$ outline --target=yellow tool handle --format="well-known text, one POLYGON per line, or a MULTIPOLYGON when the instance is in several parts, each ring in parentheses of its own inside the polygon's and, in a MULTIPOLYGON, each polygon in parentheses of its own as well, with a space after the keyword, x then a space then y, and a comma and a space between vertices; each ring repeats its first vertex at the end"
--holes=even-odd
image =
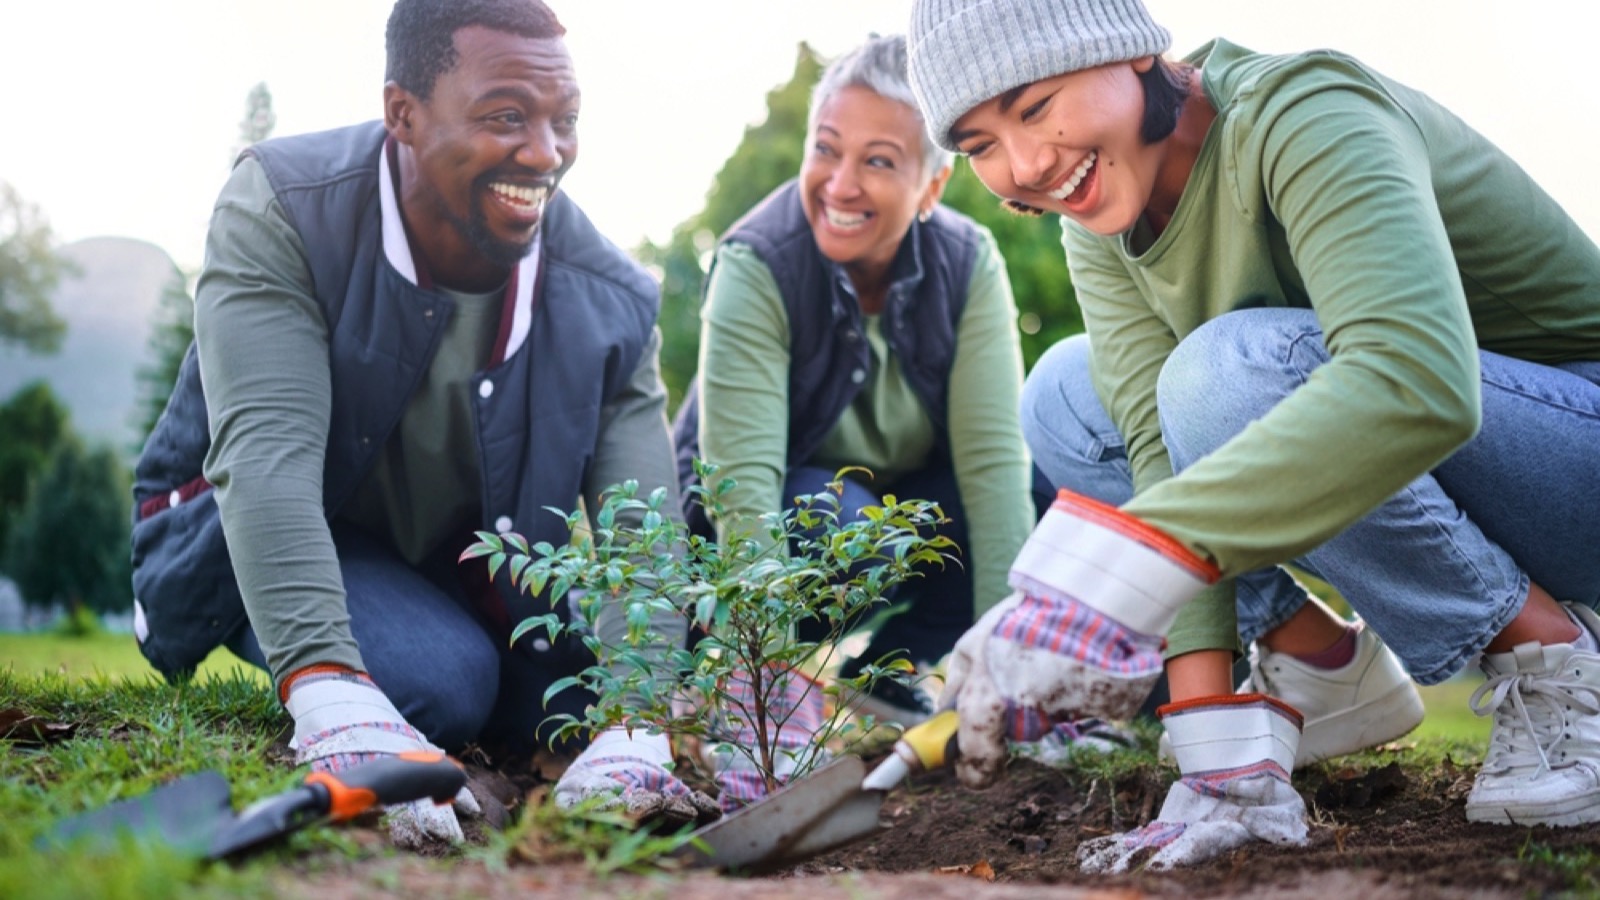
POLYGON ((959 725, 959 714, 953 708, 940 713, 922 723, 907 730, 900 738, 898 744, 903 745, 916 760, 924 771, 940 768, 954 759, 958 752, 955 741, 959 725))

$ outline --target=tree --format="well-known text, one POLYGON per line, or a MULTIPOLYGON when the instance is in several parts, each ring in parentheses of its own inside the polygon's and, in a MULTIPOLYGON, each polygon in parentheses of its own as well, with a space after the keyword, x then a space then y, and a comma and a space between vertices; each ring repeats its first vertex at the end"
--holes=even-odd
POLYGON ((38 354, 57 352, 67 326, 51 309, 51 295, 63 275, 73 272, 73 266, 55 253, 55 237, 45 218, 37 207, 25 201, 11 185, 0 182, 0 346, 10 342, 38 354))
POLYGON ((121 611, 131 607, 130 522, 129 474, 113 449, 103 445, 88 450, 74 434, 59 441, 52 462, 30 488, 28 498, 7 540, 6 567, 28 604, 39 606, 64 605, 76 619, 86 611, 105 612, 121 611))
POLYGON ((148 362, 137 371, 140 397, 134 413, 139 436, 149 436, 164 411, 185 355, 193 341, 194 304, 187 287, 187 277, 176 266, 163 287, 148 344, 148 362))
POLYGON ((1070 280, 1061 241, 1061 223, 1058 217, 1033 218, 1006 211, 972 171, 966 159, 956 159, 953 174, 945 192, 943 203, 974 218, 990 229, 1005 261, 1018 310, 1024 360, 1029 369, 1044 351, 1062 338, 1084 331, 1082 318, 1070 280))
MULTIPOLYGON (((706 270, 717 237, 774 188, 798 174, 802 158, 811 91, 824 66, 813 50, 802 42, 791 80, 767 94, 768 116, 761 124, 747 128, 739 145, 715 177, 704 208, 678 225, 664 246, 645 241, 633 254, 662 281, 662 373, 674 407, 696 370, 699 330, 699 307, 706 270)), ((1056 340, 1083 331, 1081 316, 1065 265, 1058 220, 1022 217, 1003 210, 962 159, 958 160, 943 202, 990 228, 1007 263, 1010 281, 1017 302, 1025 365, 1030 366, 1056 340)))
POLYGON ((0 407, 0 461, 0 560, 4 559, 4 550, 11 525, 22 511, 30 486, 45 469, 55 449, 70 431, 67 410, 45 382, 36 381, 22 387, 0 407))
POLYGON ((266 82, 259 82, 251 88, 247 95, 245 115, 239 124, 239 139, 233 158, 245 149, 269 137, 276 123, 276 118, 272 106, 272 97, 266 82))
POLYGON ((662 305, 659 322, 663 337, 661 365, 670 405, 675 408, 696 369, 699 332, 699 303, 704 279, 716 238, 771 190, 798 173, 802 155, 810 91, 822 72, 822 63, 806 43, 799 44, 795 68, 790 80, 767 94, 768 117, 758 125, 747 127, 741 142, 714 178, 703 209, 676 226, 666 246, 647 241, 635 250, 636 258, 655 273, 662 283, 662 305))
MULTIPOLYGON (((163 287, 149 343, 149 356, 153 361, 139 370, 140 398, 135 413, 138 433, 144 437, 149 435, 165 409, 184 357, 193 341, 194 302, 188 286, 191 275, 174 267, 171 278, 163 287)), ((276 123, 270 90, 264 81, 253 86, 247 94, 244 116, 239 123, 238 139, 231 162, 245 149, 269 137, 276 123)))

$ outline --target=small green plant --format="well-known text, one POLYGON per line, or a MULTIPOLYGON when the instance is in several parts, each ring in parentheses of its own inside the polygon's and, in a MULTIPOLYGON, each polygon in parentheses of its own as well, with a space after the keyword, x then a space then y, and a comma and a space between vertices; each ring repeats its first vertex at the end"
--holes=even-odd
MULTIPOLYGON (((820 494, 798 496, 790 508, 762 518, 766 541, 739 536, 720 543, 691 534, 663 509, 669 493, 660 488, 641 500, 632 481, 608 489, 588 531, 583 512, 563 513, 574 540, 560 547, 527 543, 521 535, 481 533, 461 559, 486 559, 492 577, 505 566, 515 587, 534 596, 579 597, 570 622, 554 612, 520 622, 511 640, 540 628, 552 637, 574 630, 596 657, 596 664, 551 686, 545 697, 578 684, 599 696, 583 717, 555 716, 558 737, 620 725, 716 740, 743 723, 754 736, 754 748, 720 742, 721 752, 742 753, 772 790, 781 761, 777 738, 795 710, 785 694, 807 668, 826 669, 839 637, 887 604, 886 593, 924 567, 952 562, 954 544, 934 531, 946 519, 936 502, 886 497, 850 522, 839 515, 845 468, 820 494), (815 641, 796 639, 797 629, 805 622, 821 622, 825 636, 815 641), (690 650, 681 635, 690 623, 706 634, 690 650), (602 615, 620 615, 625 628, 601 621, 602 615)), ((814 741, 783 766, 796 778, 820 760, 813 747, 852 740, 852 733, 873 723, 849 718, 852 697, 880 678, 906 679, 913 668, 906 661, 879 661, 854 678, 823 687, 804 678, 804 691, 821 690, 834 701, 814 741)), ((716 516, 733 479, 717 479, 717 466, 695 460, 702 486, 689 489, 716 516)))

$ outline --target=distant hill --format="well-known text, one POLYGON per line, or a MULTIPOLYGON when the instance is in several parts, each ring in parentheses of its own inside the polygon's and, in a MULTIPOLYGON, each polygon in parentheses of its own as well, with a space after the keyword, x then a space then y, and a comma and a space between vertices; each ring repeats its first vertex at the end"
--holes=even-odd
POLYGON ((53 310, 69 325, 59 354, 34 356, 13 348, 0 348, 0 401, 28 382, 43 378, 69 409, 75 429, 89 441, 105 441, 130 454, 143 439, 133 424, 137 401, 136 371, 146 364, 152 321, 164 285, 178 270, 167 252, 146 241, 119 237, 95 237, 62 246, 60 254, 78 266, 78 274, 64 277, 52 299, 53 310))

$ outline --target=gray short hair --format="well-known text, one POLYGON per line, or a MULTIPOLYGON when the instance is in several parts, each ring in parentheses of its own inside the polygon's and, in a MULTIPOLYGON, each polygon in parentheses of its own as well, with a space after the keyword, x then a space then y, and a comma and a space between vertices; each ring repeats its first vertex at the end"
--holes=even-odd
MULTIPOLYGON (((813 133, 821 107, 836 94, 847 87, 862 86, 887 99, 902 103, 911 109, 921 123, 922 117, 909 81, 906 39, 904 35, 873 36, 864 43, 829 64, 812 91, 807 126, 808 137, 813 133)), ((935 142, 924 127, 920 129, 923 148, 924 181, 931 179, 941 168, 953 164, 953 155, 935 142)))

